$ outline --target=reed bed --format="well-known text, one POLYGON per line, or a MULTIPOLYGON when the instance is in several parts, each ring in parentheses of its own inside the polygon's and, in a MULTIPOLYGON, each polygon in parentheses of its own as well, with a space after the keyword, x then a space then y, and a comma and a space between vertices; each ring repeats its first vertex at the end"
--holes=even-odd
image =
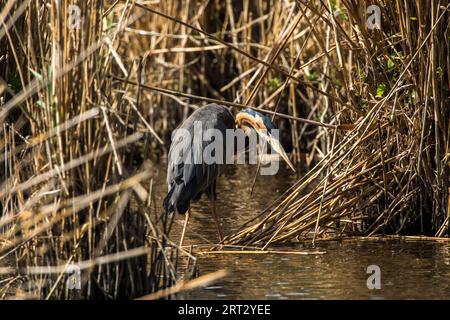
POLYGON ((381 9, 381 30, 369 30, 359 8, 366 8, 369 4, 342 0, 337 7, 324 8, 324 3, 307 3, 299 2, 304 4, 304 9, 316 13, 306 21, 317 18, 315 41, 324 43, 316 49, 315 56, 322 56, 323 75, 321 84, 343 100, 342 104, 327 98, 319 99, 326 122, 355 124, 351 131, 329 130, 317 142, 326 137, 331 142, 325 149, 323 143, 320 149, 322 156, 317 164, 255 221, 227 239, 224 243, 259 244, 266 248, 270 243, 341 236, 371 236, 377 234, 420 234, 440 237, 448 234, 450 209, 449 186, 449 86, 449 4, 438 1, 385 2, 374 1, 381 9), (336 48, 331 52, 322 51, 330 46, 336 48))
POLYGON ((155 205, 153 193, 153 177, 157 173, 153 163, 143 156, 151 143, 163 143, 140 111, 139 96, 130 93, 125 83, 114 83, 108 76, 112 73, 127 74, 135 72, 130 64, 126 70, 117 51, 124 29, 139 18, 129 7, 119 7, 108 1, 92 0, 88 1, 7 1, 0 5, 0 20, 3 26, 0 30, 0 95, 1 150, 0 197, 0 298, 29 298, 38 299, 83 298, 110 299, 139 297, 173 285, 184 273, 187 278, 195 267, 192 262, 188 271, 177 266, 177 256, 181 255, 166 236, 168 225, 167 217, 161 216, 155 205))

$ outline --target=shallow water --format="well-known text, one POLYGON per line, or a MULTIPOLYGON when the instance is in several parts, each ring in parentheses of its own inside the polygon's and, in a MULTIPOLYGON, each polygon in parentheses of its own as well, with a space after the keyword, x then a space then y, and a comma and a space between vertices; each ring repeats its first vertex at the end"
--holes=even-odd
MULTIPOLYGON (((385 241, 356 241, 324 242, 317 244, 314 249, 309 245, 296 244, 276 248, 282 250, 324 251, 323 255, 262 254, 256 255, 252 254, 240 255, 233 254, 201 255, 198 262, 200 274, 206 274, 223 268, 229 271, 228 276, 208 287, 195 290, 177 297, 192 299, 394 299, 444 298, 450 300, 450 243, 387 240, 385 241), (369 265, 376 265, 380 267, 381 279, 381 289, 368 289, 367 280, 370 275, 366 272, 369 265)), ((242 166, 229 167, 223 176, 219 178, 217 190, 218 195, 217 206, 222 223, 222 230, 227 234, 239 228, 242 224, 265 208, 298 179, 285 168, 281 168, 277 176, 258 176, 253 195, 249 194, 255 171, 255 166, 242 166)), ((208 206, 208 200, 204 199, 192 205, 192 215, 184 244, 205 244, 209 241, 215 242, 217 238, 214 222, 208 206)), ((155 186, 159 206, 167 190, 165 183, 165 167, 162 163, 155 186)), ((172 236, 175 240, 179 237, 184 216, 177 215, 172 236)))
POLYGON ((196 290, 184 297, 195 299, 337 299, 415 299, 424 298, 433 299, 450 299, 450 246, 436 243, 400 242, 396 241, 379 242, 335 243, 320 244, 319 249, 326 251, 324 255, 307 256, 289 255, 218 255, 200 259, 200 273, 205 273, 224 268, 230 271, 229 276, 211 286, 196 290), (375 264, 380 267, 381 279, 380 290, 367 288, 367 278, 371 275, 366 273, 367 266, 375 264))

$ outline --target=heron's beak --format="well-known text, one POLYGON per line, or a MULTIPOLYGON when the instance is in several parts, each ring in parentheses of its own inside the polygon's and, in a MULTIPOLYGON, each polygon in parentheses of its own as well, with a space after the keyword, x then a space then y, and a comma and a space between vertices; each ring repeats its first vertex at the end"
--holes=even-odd
POLYGON ((296 172, 294 165, 293 165, 281 144, 280 141, 273 136, 267 133, 267 130, 256 130, 256 131, 260 137, 261 137, 270 144, 273 149, 277 152, 293 171, 296 172))

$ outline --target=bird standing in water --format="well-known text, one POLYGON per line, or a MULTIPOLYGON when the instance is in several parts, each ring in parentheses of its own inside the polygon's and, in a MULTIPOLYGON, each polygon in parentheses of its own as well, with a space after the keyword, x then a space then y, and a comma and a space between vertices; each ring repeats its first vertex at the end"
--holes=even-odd
POLYGON ((181 214, 185 214, 185 221, 180 241, 180 248, 183 243, 190 215, 190 202, 198 200, 204 192, 211 201, 211 210, 215 221, 219 242, 223 239, 215 204, 216 196, 216 180, 225 168, 225 156, 227 148, 225 138, 227 128, 232 130, 237 127, 247 133, 254 129, 257 134, 270 144, 275 151, 285 160, 292 170, 295 170, 286 153, 277 138, 270 134, 275 127, 269 118, 249 108, 243 110, 237 114, 235 119, 227 107, 215 104, 209 104, 194 111, 178 128, 173 135, 168 157, 167 179, 168 193, 163 203, 167 214, 171 214, 177 211, 181 214), (224 160, 210 163, 206 161, 195 161, 195 157, 203 154, 203 152, 213 141, 204 141, 202 137, 195 134, 196 126, 201 126, 202 133, 213 128, 222 134, 224 160))

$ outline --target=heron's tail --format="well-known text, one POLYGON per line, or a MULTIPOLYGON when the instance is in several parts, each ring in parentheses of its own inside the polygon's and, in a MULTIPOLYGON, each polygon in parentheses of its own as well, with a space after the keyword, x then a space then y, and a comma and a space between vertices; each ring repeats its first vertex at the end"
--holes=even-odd
POLYGON ((189 194, 186 193, 181 185, 173 185, 170 189, 166 197, 163 202, 163 206, 165 210, 167 215, 172 215, 176 211, 180 214, 185 214, 189 207, 190 201, 189 194))
POLYGON ((174 213, 175 209, 174 202, 172 199, 175 189, 176 188, 172 187, 165 198, 163 202, 163 206, 165 210, 167 215, 170 215, 174 213))

